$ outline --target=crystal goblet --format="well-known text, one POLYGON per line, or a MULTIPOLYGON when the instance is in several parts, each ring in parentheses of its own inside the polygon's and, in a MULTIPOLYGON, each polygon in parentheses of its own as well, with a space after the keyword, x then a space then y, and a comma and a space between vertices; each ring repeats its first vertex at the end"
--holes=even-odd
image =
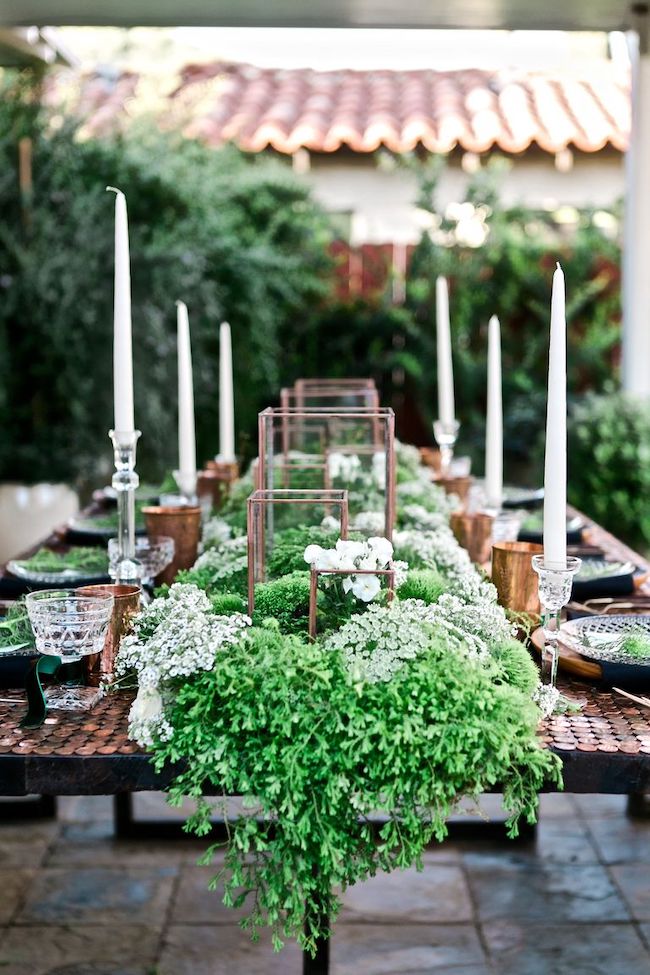
MULTIPOLYGON (((175 546, 174 539, 168 536, 159 535, 155 536, 137 536, 135 540, 135 555, 142 567, 142 585, 153 589, 155 577, 161 572, 172 562, 175 552, 175 546)), ((113 538, 108 541, 109 565, 109 573, 113 579, 118 555, 118 538, 113 538)))
MULTIPOLYGON (((76 664, 84 657, 102 651, 113 608, 113 596, 109 594, 81 595, 72 590, 43 590, 26 594, 26 605, 37 648, 40 653, 59 657, 63 664, 76 664)), ((49 688, 45 696, 49 707, 66 710, 83 710, 92 706, 101 695, 101 690, 95 687, 84 687, 76 674, 59 687, 49 688)))
POLYGON ((539 599, 542 606, 542 626, 544 638, 544 646, 542 652, 541 681, 545 684, 555 687, 558 661, 558 640, 561 610, 570 600, 574 575, 579 571, 582 562, 580 558, 567 556, 563 567, 553 563, 545 561, 544 554, 532 556, 532 565, 538 576, 539 599))

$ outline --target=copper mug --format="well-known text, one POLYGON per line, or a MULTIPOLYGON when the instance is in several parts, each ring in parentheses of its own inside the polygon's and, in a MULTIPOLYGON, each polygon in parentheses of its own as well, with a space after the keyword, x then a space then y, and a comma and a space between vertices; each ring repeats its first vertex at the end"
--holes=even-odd
POLYGON ((172 584, 179 570, 191 568, 197 559, 201 528, 201 508, 197 506, 149 506, 142 509, 148 536, 163 535, 173 538, 175 545, 174 559, 156 578, 156 584, 172 584))
POLYGON ((472 561, 481 565, 489 562, 492 545, 492 538, 493 516, 488 514, 479 512, 473 513, 456 512, 451 515, 450 523, 453 533, 461 546, 466 549, 472 561))
POLYGON ((538 592, 538 578, 532 566, 532 556, 544 552, 541 544, 520 541, 514 542, 501 541, 493 543, 492 552, 492 581, 497 590, 499 603, 504 607, 513 611, 538 616, 541 610, 538 592))
POLYGON ((113 595, 113 610, 102 651, 82 658, 86 685, 98 687, 103 679, 108 680, 113 678, 115 661, 122 637, 129 631, 132 617, 139 611, 141 590, 139 586, 124 584, 100 584, 81 587, 76 590, 77 594, 85 596, 102 595, 113 595))

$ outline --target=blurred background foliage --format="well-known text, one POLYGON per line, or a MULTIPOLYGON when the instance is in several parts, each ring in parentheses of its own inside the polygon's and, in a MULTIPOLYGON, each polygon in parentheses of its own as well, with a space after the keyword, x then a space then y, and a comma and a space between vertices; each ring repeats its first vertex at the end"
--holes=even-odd
POLYGON ((282 334, 293 320, 304 316, 326 293, 329 230, 326 220, 287 167, 266 158, 246 158, 233 148, 215 152, 195 143, 142 126, 114 141, 78 141, 72 120, 53 131, 32 87, 19 77, 0 93, 0 376, 0 479, 21 481, 58 480, 87 483, 107 477, 112 465, 107 433, 112 424, 113 195, 105 192, 106 184, 117 185, 127 196, 130 226, 136 423, 143 432, 138 463, 141 474, 151 477, 176 466, 176 298, 188 303, 192 331, 199 459, 214 455, 218 448, 218 326, 223 318, 232 322, 238 425, 243 438, 256 432, 256 414, 277 392, 282 376, 282 334), (18 194, 18 140, 26 135, 32 139, 33 190, 18 194))
MULTIPOLYGON (((551 277, 556 259, 562 262, 568 284, 569 396, 578 407, 585 392, 608 394, 617 384, 620 321, 618 217, 603 221, 601 212, 582 211, 567 223, 561 214, 500 206, 497 191, 499 160, 479 170, 455 211, 439 212, 435 196, 443 159, 401 158, 419 176, 421 208, 431 213, 432 231, 425 233, 411 256, 403 304, 394 305, 390 289, 344 301, 336 298, 331 225, 287 164, 269 157, 247 157, 231 148, 216 151, 138 122, 121 138, 81 141, 72 119, 56 127, 38 104, 38 88, 13 75, 0 94, 0 423, 0 479, 7 481, 65 480, 80 485, 99 484, 110 475, 112 461, 106 432, 112 424, 113 197, 104 186, 117 185, 127 194, 131 237, 136 422, 143 432, 138 465, 143 476, 156 478, 176 464, 175 299, 187 300, 192 328, 199 460, 218 451, 218 323, 227 318, 233 327, 238 445, 245 458, 255 453, 257 410, 278 400, 280 387, 301 376, 374 375, 385 403, 397 408, 399 436, 414 443, 431 443, 436 400, 435 351, 435 277, 449 277, 458 414, 462 424, 461 448, 473 455, 477 474, 483 471, 487 325, 491 313, 499 314, 502 330, 507 479, 537 484, 541 478, 551 277), (27 135, 32 141, 33 189, 18 193, 18 140, 27 135)), ((582 433, 575 436, 570 478, 575 502, 616 529, 608 509, 612 472, 600 476, 582 433)), ((575 428, 599 439, 619 438, 618 400, 596 399, 613 422, 600 424, 579 408, 575 428)), ((635 421, 633 432, 639 442, 647 430, 635 421)))

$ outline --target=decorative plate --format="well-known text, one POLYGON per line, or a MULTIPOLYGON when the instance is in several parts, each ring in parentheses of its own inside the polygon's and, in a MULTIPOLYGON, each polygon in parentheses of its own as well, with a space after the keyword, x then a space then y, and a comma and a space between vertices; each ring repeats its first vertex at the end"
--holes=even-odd
POLYGON ((539 506, 543 503, 544 495, 544 488, 537 489, 523 488, 512 486, 507 486, 504 488, 503 501, 502 503, 504 508, 534 508, 539 506))
MULTIPOLYGON (((113 517, 109 514, 93 517, 89 516, 85 517, 81 516, 72 518, 68 523, 69 529, 73 532, 89 536, 94 536, 100 539, 108 539, 116 535, 118 530, 117 513, 113 517)), ((138 523, 136 511, 136 534, 144 534, 145 530, 143 525, 138 523)))
POLYGON ((615 578, 622 576, 633 575, 636 571, 636 566, 630 562, 623 562, 609 561, 605 559, 595 558, 584 558, 581 567, 575 578, 576 581, 582 583, 592 582, 596 580, 615 578))
POLYGON ((58 571, 36 571, 32 569, 27 561, 10 560, 7 564, 7 572, 26 582, 38 584, 50 584, 57 585, 74 584, 80 581, 90 584, 94 582, 103 582, 108 576, 108 564, 104 572, 71 568, 58 571))
POLYGON ((584 617, 562 624, 561 634, 570 639, 572 645, 581 655, 595 660, 634 666, 650 666, 650 653, 644 657, 632 656, 621 649, 623 640, 630 635, 637 635, 650 638, 650 615, 605 615, 584 617))

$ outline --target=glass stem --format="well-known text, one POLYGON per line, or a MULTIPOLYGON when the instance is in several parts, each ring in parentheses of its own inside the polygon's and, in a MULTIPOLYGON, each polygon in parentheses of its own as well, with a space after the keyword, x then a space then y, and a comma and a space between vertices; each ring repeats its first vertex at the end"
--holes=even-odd
POLYGON ((445 478, 449 476, 453 455, 453 447, 448 445, 440 445, 441 471, 441 475, 445 478))
POLYGON ((554 687, 556 683, 558 660, 558 637, 560 622, 560 609, 554 610, 544 608, 542 624, 544 639, 544 645, 542 653, 541 672, 541 680, 542 684, 554 687))

